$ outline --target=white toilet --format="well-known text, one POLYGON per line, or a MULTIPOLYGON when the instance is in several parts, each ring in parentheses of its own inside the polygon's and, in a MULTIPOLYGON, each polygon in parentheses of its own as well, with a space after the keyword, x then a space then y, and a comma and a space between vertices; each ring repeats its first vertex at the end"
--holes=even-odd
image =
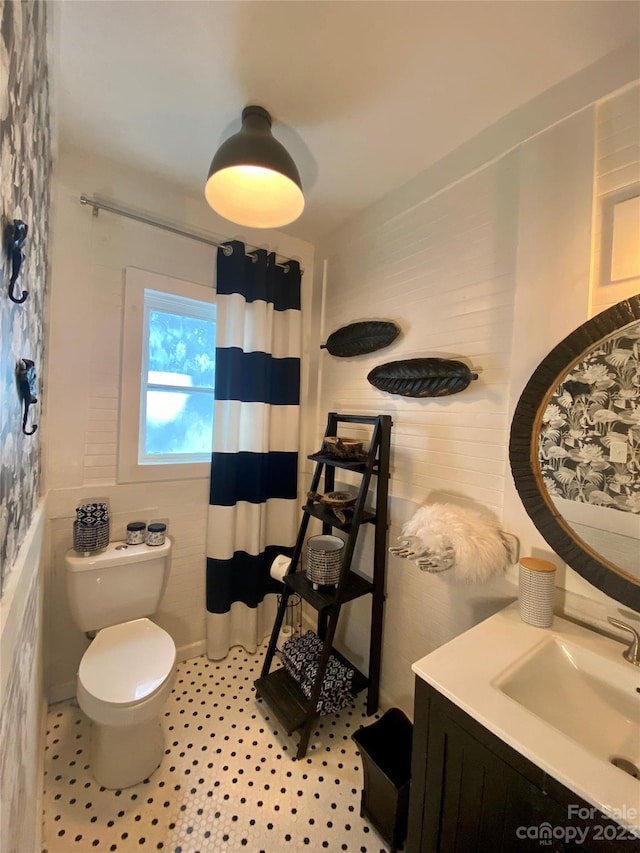
POLYGON ((85 557, 70 549, 65 556, 68 600, 74 621, 85 632, 98 631, 80 663, 77 681, 78 704, 93 723, 91 769, 95 779, 102 786, 112 789, 124 788, 141 782, 159 766, 164 750, 164 741, 160 721, 161 710, 172 689, 176 655, 175 645, 170 635, 147 618, 157 610, 167 582, 171 544, 168 537, 162 546, 128 545, 122 542, 110 542, 106 550, 85 557))

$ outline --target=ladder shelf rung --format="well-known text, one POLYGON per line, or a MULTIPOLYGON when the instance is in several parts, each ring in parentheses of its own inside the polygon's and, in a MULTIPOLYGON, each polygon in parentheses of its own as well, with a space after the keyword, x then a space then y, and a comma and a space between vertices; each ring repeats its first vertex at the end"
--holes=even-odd
MULTIPOLYGON (((302 506, 303 512, 318 519, 324 523, 348 533, 352 530, 353 526, 352 519, 347 520, 345 523, 341 523, 334 513, 329 509, 320 504, 311 504, 302 506)), ((362 514, 361 523, 374 523, 376 520, 376 513, 366 509, 362 514)))
MULTIPOLYGON (((343 459, 324 453, 318 452, 307 456, 308 459, 317 463, 322 463, 334 467, 341 468, 353 471, 357 473, 365 473, 365 461, 343 459)), ((376 462, 371 473, 376 474, 378 469, 378 463, 376 462)))
POLYGON ((256 680, 255 685, 257 693, 266 703, 283 725, 287 733, 290 734, 300 728, 308 718, 308 703, 299 685, 291 675, 285 669, 281 667, 256 680))
MULTIPOLYGON (((303 572, 299 571, 285 576, 285 582, 289 588, 300 594, 302 598, 318 611, 322 611, 333 607, 336 603, 336 589, 330 586, 321 586, 316 590, 303 572)), ((373 583, 367 579, 353 572, 349 571, 346 579, 344 592, 340 599, 342 604, 360 597, 373 591, 373 583)))
MULTIPOLYGON (((282 724, 289 735, 301 728, 309 719, 309 704, 298 683, 283 666, 258 679, 254 682, 257 694, 261 697, 282 724)), ((344 656, 332 648, 331 654, 343 664, 353 671, 352 683, 350 693, 355 695, 367 687, 369 679, 344 656)))

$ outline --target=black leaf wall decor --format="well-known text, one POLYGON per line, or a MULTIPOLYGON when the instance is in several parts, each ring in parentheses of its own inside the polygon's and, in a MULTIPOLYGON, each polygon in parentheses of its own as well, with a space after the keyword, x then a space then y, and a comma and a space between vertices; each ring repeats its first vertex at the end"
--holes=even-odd
POLYGON ((326 344, 321 345, 321 349, 326 348, 331 355, 339 357, 351 357, 374 352, 391 344, 401 332, 400 327, 392 321, 359 321, 340 328, 331 334, 328 338, 326 344))
POLYGON ((416 358, 391 362, 377 366, 367 376, 368 382, 378 389, 393 394, 416 398, 446 396, 466 390, 471 381, 478 378, 478 374, 472 373, 468 366, 458 361, 439 358, 416 358))

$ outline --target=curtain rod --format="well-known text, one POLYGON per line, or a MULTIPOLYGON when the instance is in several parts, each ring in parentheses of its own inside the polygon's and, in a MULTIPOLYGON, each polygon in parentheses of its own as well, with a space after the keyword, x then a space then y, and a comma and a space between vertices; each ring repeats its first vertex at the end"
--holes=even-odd
MULTIPOLYGON (((81 194, 79 199, 80 204, 92 207, 94 216, 98 215, 99 209, 148 225, 218 248, 224 248, 229 241, 222 238, 214 239, 169 222, 165 222, 145 214, 128 209, 115 204, 81 194)), ((281 256, 282 262, 277 265, 286 267, 291 259, 281 256)), ((247 249, 254 250, 264 248, 245 244, 247 249)))

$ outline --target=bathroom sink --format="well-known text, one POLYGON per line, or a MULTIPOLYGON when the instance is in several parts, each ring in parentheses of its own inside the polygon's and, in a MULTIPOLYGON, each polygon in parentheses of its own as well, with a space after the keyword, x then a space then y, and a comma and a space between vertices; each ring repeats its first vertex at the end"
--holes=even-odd
POLYGON ((493 686, 556 729, 580 744, 597 758, 611 763, 639 779, 640 757, 640 670, 624 661, 615 662, 589 649, 552 634, 502 672, 493 682, 493 686))
POLYGON ((640 681, 640 669, 623 659, 626 637, 617 640, 585 624, 556 615, 550 628, 533 627, 520 619, 518 606, 517 601, 412 664, 415 673, 485 728, 603 814, 640 837, 640 681))

